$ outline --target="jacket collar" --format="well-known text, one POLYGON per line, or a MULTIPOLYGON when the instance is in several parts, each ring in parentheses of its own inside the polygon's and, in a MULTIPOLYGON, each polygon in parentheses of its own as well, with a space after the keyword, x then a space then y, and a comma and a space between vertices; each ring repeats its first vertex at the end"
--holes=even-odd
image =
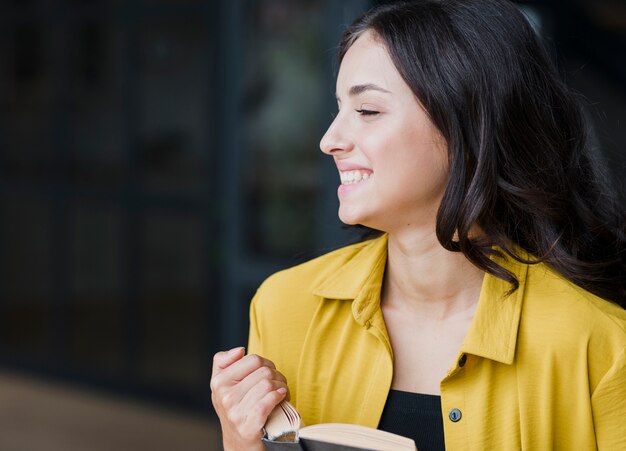
POLYGON ((332 299, 351 300, 353 316, 358 323, 362 325, 371 318, 374 313, 380 310, 380 295, 387 256, 387 233, 377 238, 361 243, 349 260, 337 270, 324 279, 314 289, 312 293, 325 299, 332 299))
MULTIPOLYGON (((506 296, 511 284, 493 276, 485 274, 475 315, 461 347, 461 352, 472 354, 511 365, 514 359, 520 318, 528 265, 520 263, 509 258, 493 258, 496 262, 514 274, 519 282, 519 287, 512 295, 506 296)), ((360 244, 350 259, 337 270, 325 278, 314 288, 312 293, 324 299, 345 300, 352 301, 352 310, 355 320, 362 325, 369 321, 376 312, 380 311, 380 295, 387 256, 387 234, 360 244)))
POLYGON ((515 292, 506 296, 511 287, 509 283, 489 274, 485 274, 476 313, 461 347, 461 352, 472 354, 510 365, 514 361, 519 326, 526 281, 528 265, 516 261, 509 257, 507 258, 492 258, 499 264, 513 273, 519 282, 519 287, 515 292))

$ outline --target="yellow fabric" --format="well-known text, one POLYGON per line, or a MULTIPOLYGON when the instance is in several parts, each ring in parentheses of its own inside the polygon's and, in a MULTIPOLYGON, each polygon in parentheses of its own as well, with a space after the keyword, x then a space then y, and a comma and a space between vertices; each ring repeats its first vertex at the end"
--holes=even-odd
MULTIPOLYGON (((447 450, 594 450, 626 450, 626 311, 575 286, 542 264, 529 265, 507 260, 506 265, 520 280, 520 288, 509 297, 504 297, 510 285, 492 276, 485 276, 476 313, 459 353, 467 356, 465 365, 454 364, 441 382, 441 397, 447 450), (452 422, 447 415, 456 407, 463 414, 459 422, 452 422)), ((252 303, 249 351, 270 358, 288 379, 293 403, 303 415, 305 423, 344 422, 377 427, 392 380, 393 356, 380 307, 380 290, 386 262, 387 240, 384 235, 377 239, 343 248, 272 276, 261 285, 252 303)))

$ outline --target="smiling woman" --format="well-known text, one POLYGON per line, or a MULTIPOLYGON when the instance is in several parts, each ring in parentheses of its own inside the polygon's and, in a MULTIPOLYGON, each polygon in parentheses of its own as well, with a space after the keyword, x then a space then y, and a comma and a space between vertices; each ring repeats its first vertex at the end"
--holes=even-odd
POLYGON ((269 277, 251 302, 249 356, 240 348, 215 355, 211 383, 214 406, 221 420, 225 450, 261 449, 262 427, 273 408, 288 396, 307 424, 338 422, 359 424, 411 437, 422 450, 461 449, 626 449, 626 295, 626 235, 624 206, 615 200, 587 146, 586 127, 576 98, 565 86, 526 18, 507 0, 423 0, 377 7, 356 21, 345 33, 339 48, 340 67, 336 88, 339 111, 320 143, 321 150, 333 158, 339 172, 339 216, 344 223, 364 225, 378 232, 377 238, 347 247, 269 277))
POLYGON ((321 150, 334 158, 342 181, 338 191, 340 202, 339 216, 344 223, 364 225, 374 229, 390 232, 420 224, 432 224, 445 189, 447 173, 447 154, 444 141, 415 96, 399 74, 382 42, 372 32, 367 32, 345 53, 337 79, 337 97, 339 112, 320 143, 321 150), (367 178, 358 176, 362 183, 355 184, 350 176, 354 171, 368 173, 367 178))

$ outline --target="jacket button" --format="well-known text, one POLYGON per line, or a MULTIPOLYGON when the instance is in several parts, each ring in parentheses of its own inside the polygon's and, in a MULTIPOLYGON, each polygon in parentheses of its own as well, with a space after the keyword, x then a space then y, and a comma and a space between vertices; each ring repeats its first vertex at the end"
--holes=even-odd
POLYGON ((463 367, 465 365, 467 358, 466 354, 463 354, 460 358, 458 362, 459 367, 463 367))
POLYGON ((371 322, 368 320, 367 320, 364 325, 365 325, 365 327, 367 330, 371 328, 371 322))
POLYGON ((449 413, 449 419, 453 422, 457 422, 461 419, 462 415, 461 411, 457 408, 453 408, 449 413))

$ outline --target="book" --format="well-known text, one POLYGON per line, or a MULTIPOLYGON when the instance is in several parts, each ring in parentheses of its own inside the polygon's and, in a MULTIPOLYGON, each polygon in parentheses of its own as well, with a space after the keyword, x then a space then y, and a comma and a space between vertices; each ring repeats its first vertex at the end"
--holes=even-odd
POLYGON ((293 450, 316 451, 416 451, 416 446, 413 440, 405 437, 376 429, 352 424, 330 423, 305 426, 298 411, 288 401, 282 401, 270 414, 264 428, 263 442, 267 451, 293 450))

